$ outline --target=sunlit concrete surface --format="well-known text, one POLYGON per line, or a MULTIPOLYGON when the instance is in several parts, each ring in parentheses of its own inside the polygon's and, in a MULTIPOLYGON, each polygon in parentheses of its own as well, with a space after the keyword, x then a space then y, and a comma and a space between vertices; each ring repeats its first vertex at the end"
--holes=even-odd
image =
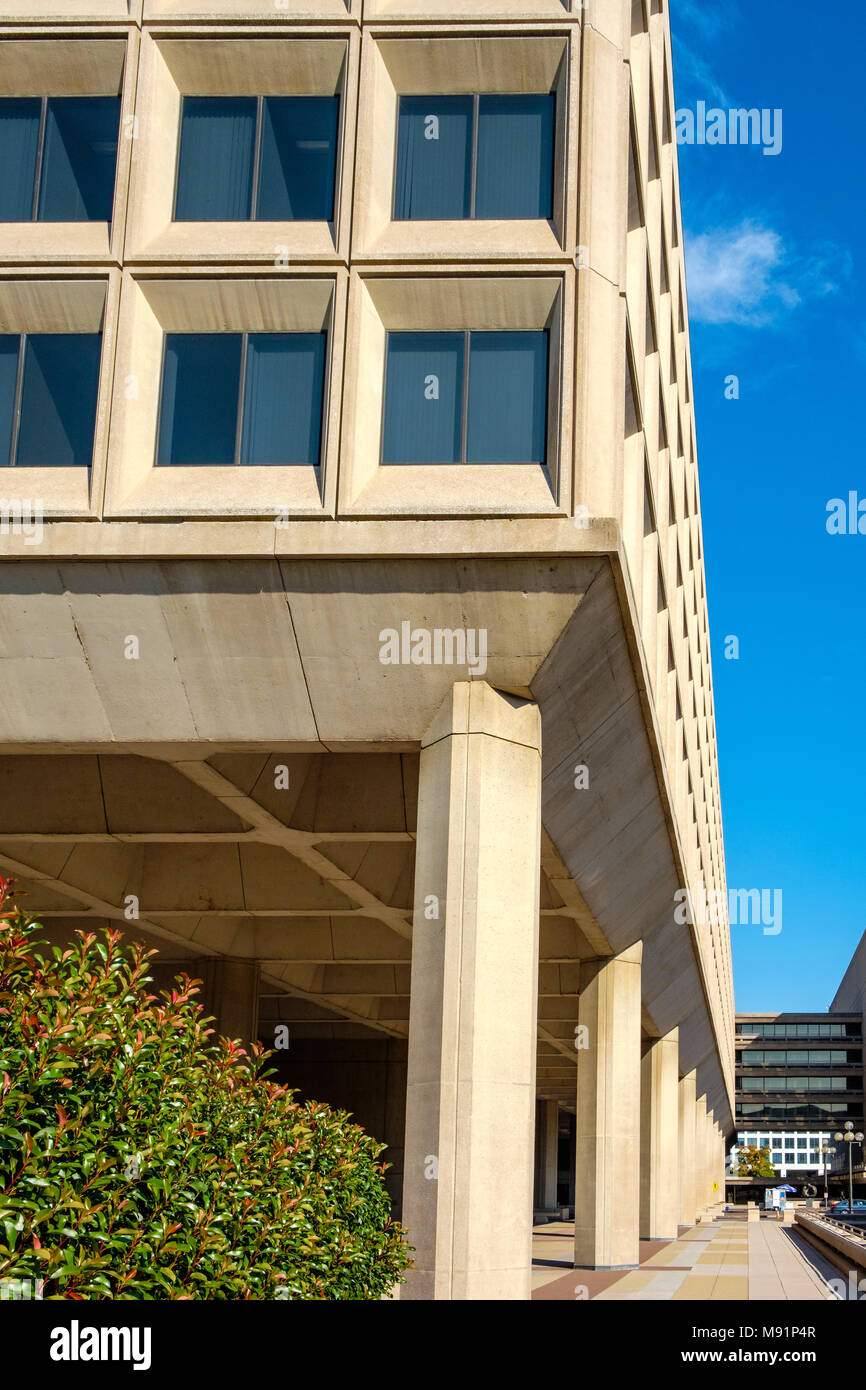
POLYGON ((674 1242, 641 1242, 640 1268, 629 1272, 564 1271, 572 1232, 569 1222, 536 1227, 533 1234, 532 1298, 546 1300, 651 1301, 838 1301, 840 1272, 797 1234, 793 1227, 768 1219, 747 1223, 742 1216, 718 1218, 696 1226, 682 1228, 674 1242))
POLYGON ((0 96, 119 95, 122 125, 111 224, 4 223, 0 230, 0 320, 4 334, 103 333, 92 466, 5 469, 22 498, 38 499, 45 521, 37 537, 6 525, 0 534, 0 864, 58 942, 78 927, 110 924, 160 950, 159 983, 184 967, 203 979, 203 1001, 222 1032, 276 1047, 279 1077, 302 1094, 350 1110, 387 1148, 389 1190, 418 1255, 401 1299, 529 1299, 531 1213, 577 1209, 564 1258, 606 1279, 719 1207, 734 1104, 734 994, 727 916, 677 916, 684 894, 727 896, 667 5, 655 0, 304 0, 285 9, 260 0, 6 0, 0 16, 0 96), (162 358, 168 333, 328 332, 320 461, 296 466, 156 466, 162 358), (548 333, 544 461, 466 465, 381 463, 388 332, 548 333), (339 94, 342 113, 332 222, 172 221, 182 96, 293 95, 339 94), (411 223, 391 217, 398 96, 552 94, 555 111, 552 217, 411 223), (448 633, 447 658, 382 660, 382 633, 448 633), (468 662, 457 641, 484 634, 484 664, 468 662))

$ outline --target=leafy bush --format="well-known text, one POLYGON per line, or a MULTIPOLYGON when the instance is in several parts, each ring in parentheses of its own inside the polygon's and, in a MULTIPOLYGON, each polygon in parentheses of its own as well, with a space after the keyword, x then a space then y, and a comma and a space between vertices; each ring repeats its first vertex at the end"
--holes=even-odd
MULTIPOLYGON (((63 951, 39 939, 37 922, 6 905, 0 933, 0 1279, 44 1281, 44 1297, 83 1299, 374 1299, 395 1285, 410 1261, 400 1226, 390 1220, 380 1145, 342 1113, 315 1102, 297 1103, 292 1092, 265 1079, 265 1054, 258 1045, 250 1054, 224 1038, 214 1044, 190 979, 178 976, 179 989, 156 996, 146 992, 149 951, 119 944, 119 932, 77 933, 77 944, 63 951)), ((9 887, 0 878, 0 908, 9 887)))

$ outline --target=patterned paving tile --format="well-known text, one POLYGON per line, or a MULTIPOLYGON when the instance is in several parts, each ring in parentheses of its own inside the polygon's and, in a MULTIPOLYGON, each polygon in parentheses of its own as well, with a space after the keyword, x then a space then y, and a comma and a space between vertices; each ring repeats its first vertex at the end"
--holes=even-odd
POLYGON ((570 1268, 573 1223, 553 1223, 535 1229, 533 1243, 532 1298, 545 1300, 662 1301, 728 1301, 833 1298, 826 1282, 828 1272, 809 1262, 792 1234, 776 1228, 765 1232, 752 1223, 749 1227, 724 1218, 680 1230, 676 1239, 665 1242, 640 1242, 640 1269, 624 1271, 595 1271, 570 1268))

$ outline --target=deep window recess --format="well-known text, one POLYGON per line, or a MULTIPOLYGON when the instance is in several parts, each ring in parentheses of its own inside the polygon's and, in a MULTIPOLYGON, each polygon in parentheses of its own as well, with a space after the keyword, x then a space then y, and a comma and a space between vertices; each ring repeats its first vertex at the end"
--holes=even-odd
POLYGON ((548 333, 543 330, 535 332, 400 332, 388 334, 382 460, 383 464, 544 463, 546 459, 548 359, 548 333))
POLYGON ((326 348, 326 333, 170 333, 165 336, 157 458, 159 465, 318 465, 320 460, 326 348))
POLYGON ((0 336, 0 466, 88 466, 92 459, 96 413, 101 342, 101 334, 23 334, 0 336))
POLYGON ((340 97, 183 97, 174 217, 176 221, 332 221, 334 209, 340 97))
POLYGON ((111 221, 120 113, 120 97, 83 97, 0 98, 0 221, 49 221, 54 222, 111 221))
POLYGON ((550 219, 553 212, 555 94, 528 95, 404 96, 399 101, 394 220, 503 219, 550 219))

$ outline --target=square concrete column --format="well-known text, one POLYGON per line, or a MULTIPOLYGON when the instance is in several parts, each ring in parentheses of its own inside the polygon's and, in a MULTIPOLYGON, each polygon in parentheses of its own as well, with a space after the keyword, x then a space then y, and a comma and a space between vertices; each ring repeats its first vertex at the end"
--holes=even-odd
POLYGON ((634 1267, 639 1261, 639 1196, 641 1029, 641 946, 640 942, 617 957, 587 961, 581 965, 578 1016, 581 1032, 578 1041, 587 1043, 578 1049, 575 1221, 575 1266, 605 1269, 634 1267))
POLYGON ((543 1100, 538 1103, 537 1123, 539 1127, 540 1153, 540 1172, 539 1197, 542 1210, 551 1211, 557 1208, 558 1182, 559 1108, 557 1102, 543 1100))
POLYGON ((712 1211, 718 1205, 718 1190, 714 1190, 717 1169, 715 1139, 715 1126, 712 1112, 708 1112, 706 1119, 704 1132, 705 1136, 704 1145, 705 1162, 704 1179, 706 1194, 706 1205, 712 1211))
POLYGON ((695 1176, 696 1186, 695 1190, 696 1210, 698 1215, 705 1214, 709 1205, 711 1195, 707 1175, 707 1110, 706 1095, 702 1095, 697 1098, 695 1109, 695 1176))
POLYGON ((709 1112, 707 1123, 707 1183, 709 1191, 709 1196, 708 1200, 711 1207, 717 1208, 721 1201, 721 1195, 718 1180, 718 1132, 712 1112, 709 1112))
POLYGON ((717 1199, 717 1191, 713 1190, 716 1178, 715 1127, 712 1112, 708 1112, 705 1130, 705 1180, 707 1192, 707 1203, 710 1208, 716 1207, 717 1199))
POLYGON ((540 867, 541 726, 538 708, 531 702, 496 692, 484 682, 456 683, 421 743, 412 957, 403 1217, 416 1268, 410 1271, 400 1299, 516 1300, 530 1298, 540 867))
POLYGON ((696 1071, 692 1070, 679 1080, 678 1088, 679 1128, 679 1224, 691 1226, 695 1224, 696 1216, 696 1071))
POLYGON ((677 1237, 679 1194, 678 1169, 679 1160, 678 1143, 678 1030, 674 1030, 646 1046, 641 1062, 640 1153, 640 1238, 650 1240, 673 1240, 677 1237))
POLYGON ((714 1119, 711 1136, 712 1176, 718 1190, 713 1194, 716 1201, 722 1203, 724 1199, 724 1181, 722 1172, 723 1160, 721 1133, 718 1125, 714 1119))

